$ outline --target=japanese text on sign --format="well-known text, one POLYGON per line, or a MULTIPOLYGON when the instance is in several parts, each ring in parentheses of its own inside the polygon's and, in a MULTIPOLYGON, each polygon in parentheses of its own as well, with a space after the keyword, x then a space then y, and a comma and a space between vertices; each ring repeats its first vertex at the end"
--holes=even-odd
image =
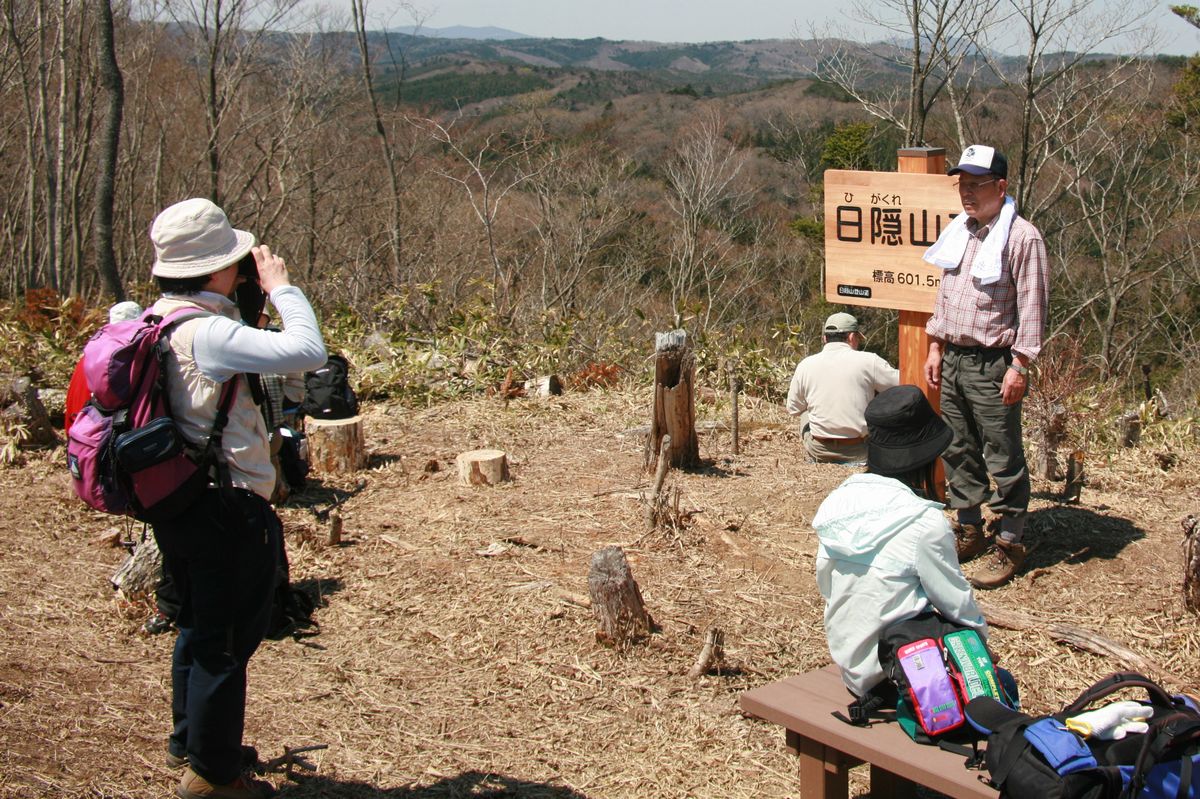
POLYGON ((931 310, 936 289, 940 281, 940 271, 921 260, 926 249, 934 243, 941 232, 962 209, 951 177, 936 175, 831 170, 825 174, 826 250, 825 295, 831 302, 924 311, 931 310))

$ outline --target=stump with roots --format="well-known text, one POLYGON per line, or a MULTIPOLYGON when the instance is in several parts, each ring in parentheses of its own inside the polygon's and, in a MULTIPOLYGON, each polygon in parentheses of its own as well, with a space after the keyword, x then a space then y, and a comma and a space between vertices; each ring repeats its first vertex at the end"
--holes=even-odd
POLYGON ((597 640, 622 648, 648 635, 656 629, 653 620, 645 608, 640 591, 633 577, 624 552, 619 546, 608 546, 596 552, 592 558, 589 572, 588 583, 592 609, 598 624, 597 640))
POLYGON ((361 415, 344 419, 330 420, 308 418, 305 424, 305 431, 308 441, 309 463, 315 470, 332 474, 346 474, 354 472, 366 466, 366 449, 361 415))

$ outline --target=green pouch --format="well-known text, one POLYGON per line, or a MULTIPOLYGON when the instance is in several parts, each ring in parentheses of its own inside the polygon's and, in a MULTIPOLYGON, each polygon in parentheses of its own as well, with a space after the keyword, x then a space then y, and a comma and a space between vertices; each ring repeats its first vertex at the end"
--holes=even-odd
POLYGON ((942 641, 952 672, 959 684, 966 702, 978 697, 987 696, 1008 705, 1009 701, 999 683, 994 665, 984 643, 975 630, 965 629, 945 635, 942 641))

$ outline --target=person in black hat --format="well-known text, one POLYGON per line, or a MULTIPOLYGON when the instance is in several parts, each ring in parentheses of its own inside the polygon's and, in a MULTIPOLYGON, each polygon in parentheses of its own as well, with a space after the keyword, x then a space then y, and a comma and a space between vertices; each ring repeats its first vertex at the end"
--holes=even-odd
POLYGON ((963 564, 989 548, 981 511, 985 501, 997 518, 998 533, 984 565, 970 577, 976 588, 993 588, 1006 584, 1022 565, 1027 551, 1021 542, 1030 498, 1030 480, 1022 440, 1022 403, 1028 387, 1029 369, 1042 350, 1049 299, 1049 263, 1043 238, 1037 228, 1018 214, 1014 199, 1007 196, 1008 162, 1004 155, 992 146, 975 144, 967 147, 949 174, 955 177, 964 212, 949 224, 923 258, 942 270, 933 313, 925 328, 930 342, 923 374, 930 389, 940 390, 941 413, 954 432, 954 440, 944 453, 949 504, 956 512, 957 554, 963 564))
POLYGON ((824 620, 830 653, 850 691, 860 697, 884 678, 877 654, 879 635, 891 624, 933 610, 952 623, 976 629, 986 639, 987 625, 957 560, 953 533, 934 492, 934 465, 954 435, 916 386, 902 385, 883 391, 868 404, 865 413, 868 431, 866 472, 848 478, 823 501, 812 523, 820 538, 815 577, 826 604, 824 620))

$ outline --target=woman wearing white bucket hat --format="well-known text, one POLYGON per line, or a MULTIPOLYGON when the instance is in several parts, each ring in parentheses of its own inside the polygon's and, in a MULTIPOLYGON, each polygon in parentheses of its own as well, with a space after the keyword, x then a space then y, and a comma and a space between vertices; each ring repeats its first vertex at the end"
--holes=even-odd
POLYGON ((270 786, 242 775, 246 749, 242 745, 245 710, 247 665, 267 629, 281 543, 280 523, 268 501, 275 483, 265 423, 240 375, 304 371, 320 367, 326 360, 324 344, 312 309, 302 292, 290 284, 285 262, 248 232, 232 228, 223 210, 206 199, 190 199, 168 207, 156 218, 150 232, 157 256, 152 271, 163 293, 151 311, 163 316, 181 308, 195 308, 203 315, 180 323, 170 333, 166 372, 170 404, 179 429, 194 443, 208 438, 226 381, 237 380, 220 447, 228 468, 213 476, 209 491, 179 517, 152 525, 165 568, 179 595, 178 635, 172 661, 172 730, 168 743, 167 764, 187 768, 175 793, 184 798, 254 799, 268 794, 270 786), (281 316, 285 330, 274 333, 242 325, 232 294, 247 277, 239 274, 238 262, 252 253, 259 284, 281 316))

